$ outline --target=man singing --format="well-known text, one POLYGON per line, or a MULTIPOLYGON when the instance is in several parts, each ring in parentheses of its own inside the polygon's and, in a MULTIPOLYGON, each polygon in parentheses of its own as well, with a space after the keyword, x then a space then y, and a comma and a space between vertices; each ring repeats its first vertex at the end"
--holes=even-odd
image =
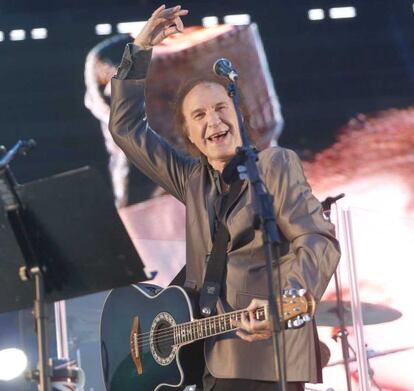
MULTIPOLYGON (((181 18, 189 12, 178 6, 167 9, 162 5, 153 14, 132 44, 127 45, 118 71, 112 82, 110 130, 116 142, 141 171, 186 205, 186 286, 200 290, 219 218, 226 226, 230 237, 227 248, 226 272, 217 307, 219 313, 248 307, 249 315, 236 324, 238 328, 236 332, 206 339, 204 348, 206 364, 203 386, 204 391, 239 390, 274 390, 278 380, 274 366, 270 322, 254 320, 254 310, 267 301, 266 264, 262 233, 253 227, 253 190, 249 181, 243 181, 236 199, 224 215, 219 213, 221 199, 229 190, 222 177, 223 170, 236 153, 236 148, 242 145, 235 108, 222 83, 214 78, 193 81, 182 87, 177 98, 176 117, 181 131, 198 153, 199 157, 189 157, 176 150, 149 127, 146 118, 144 100, 145 81, 151 58, 151 49, 169 36, 184 30, 181 18)), ((294 152, 278 147, 269 147, 258 154, 259 171, 266 188, 272 195, 276 221, 284 241, 281 246, 281 258, 273 262, 280 262, 282 288, 306 288, 319 301, 339 261, 339 247, 334 235, 334 227, 324 219, 320 203, 312 194, 304 175, 300 161, 294 152)), ((321 382, 321 372, 317 334, 314 321, 299 329, 285 331, 286 366, 288 390, 303 390, 304 382, 321 382)), ((274 279, 276 287, 277 275, 275 270, 274 279)))

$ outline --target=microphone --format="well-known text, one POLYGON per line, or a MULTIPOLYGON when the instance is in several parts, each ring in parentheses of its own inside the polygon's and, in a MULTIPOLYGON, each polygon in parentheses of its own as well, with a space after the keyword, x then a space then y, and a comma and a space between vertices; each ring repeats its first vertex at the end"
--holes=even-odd
POLYGON ((213 66, 213 72, 219 76, 225 77, 226 78, 233 82, 237 81, 238 75, 238 74, 234 69, 231 63, 228 59, 224 58, 219 58, 221 59, 216 60, 213 66))
POLYGON ((36 147, 36 141, 33 139, 28 139, 30 140, 25 140, 23 141, 19 150, 19 153, 24 156, 28 154, 32 149, 36 147))
POLYGON ((340 199, 346 196, 344 195, 346 194, 342 193, 334 197, 327 197, 322 203, 321 201, 323 212, 327 211, 331 209, 331 205, 333 204, 340 199))

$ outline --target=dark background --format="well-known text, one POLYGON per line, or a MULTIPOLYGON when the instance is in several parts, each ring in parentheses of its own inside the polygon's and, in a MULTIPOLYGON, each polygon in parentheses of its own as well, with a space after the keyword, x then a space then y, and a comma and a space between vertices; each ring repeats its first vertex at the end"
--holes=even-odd
MULTIPOLYGON (((282 107, 285 125, 280 144, 300 151, 307 148, 317 152, 332 143, 335 131, 357 113, 375 111, 391 107, 402 107, 411 105, 414 87, 413 27, 414 17, 412 1, 398 0, 330 1, 322 0, 190 1, 180 2, 191 11, 184 21, 188 25, 198 25, 204 16, 249 13, 259 28, 282 107), (357 17, 352 19, 309 21, 306 12, 312 8, 324 8, 326 15, 330 6, 351 6, 357 8, 357 17)), ((19 180, 24 181, 85 165, 94 165, 106 174, 107 157, 98 123, 83 105, 84 85, 83 74, 85 56, 92 47, 107 37, 95 35, 94 26, 99 23, 117 23, 122 21, 145 20, 161 2, 145 0, 91 1, 56 1, 11 0, 0 2, 0 30, 5 33, 5 41, 0 42, 0 143, 10 147, 18 138, 34 137, 39 147, 28 157, 16 162, 13 166, 19 180), (43 40, 8 41, 8 31, 18 28, 29 30, 36 27, 48 27, 48 38, 43 40)), ((177 3, 166 1, 167 7, 177 3)))

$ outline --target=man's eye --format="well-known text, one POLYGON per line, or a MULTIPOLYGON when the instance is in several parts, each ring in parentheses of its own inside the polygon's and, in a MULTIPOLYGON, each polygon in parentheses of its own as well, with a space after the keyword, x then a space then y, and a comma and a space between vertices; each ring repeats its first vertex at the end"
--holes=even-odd
POLYGON ((217 111, 222 111, 228 107, 225 105, 221 105, 217 107, 217 111))
POLYGON ((194 118, 197 119, 202 119, 204 115, 203 113, 199 113, 195 115, 194 118))

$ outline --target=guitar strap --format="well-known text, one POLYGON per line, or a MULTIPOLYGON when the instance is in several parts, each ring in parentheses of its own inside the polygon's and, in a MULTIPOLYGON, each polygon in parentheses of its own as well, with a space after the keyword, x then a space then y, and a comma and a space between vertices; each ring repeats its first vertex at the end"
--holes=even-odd
POLYGON ((200 294, 199 304, 201 313, 204 318, 215 314, 216 308, 216 304, 220 295, 226 268, 227 254, 227 248, 230 237, 227 227, 224 222, 229 210, 239 195, 243 182, 240 180, 235 180, 230 186, 229 192, 223 195, 221 202, 220 211, 217 220, 217 227, 213 242, 211 253, 209 257, 203 285, 200 294))

